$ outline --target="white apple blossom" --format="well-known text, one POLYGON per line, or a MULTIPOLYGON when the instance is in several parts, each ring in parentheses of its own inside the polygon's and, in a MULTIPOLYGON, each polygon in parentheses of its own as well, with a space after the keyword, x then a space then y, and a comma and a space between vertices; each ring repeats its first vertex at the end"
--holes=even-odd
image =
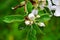
POLYGON ((52 0, 55 5, 60 5, 60 0, 52 0))
POLYGON ((55 10, 54 16, 56 16, 56 17, 60 16, 60 0, 52 0, 52 2, 57 6, 52 6, 51 0, 48 0, 48 8, 51 10, 55 10))
POLYGON ((60 16, 60 5, 56 7, 56 12, 55 10, 54 16, 60 16))
POLYGON ((58 16, 56 17, 60 16, 60 0, 52 0, 55 5, 56 5, 56 9, 54 15, 54 16, 58 16))
POLYGON ((48 8, 51 10, 56 10, 56 6, 54 6, 56 5, 52 6, 51 0, 47 0, 48 2, 48 8))

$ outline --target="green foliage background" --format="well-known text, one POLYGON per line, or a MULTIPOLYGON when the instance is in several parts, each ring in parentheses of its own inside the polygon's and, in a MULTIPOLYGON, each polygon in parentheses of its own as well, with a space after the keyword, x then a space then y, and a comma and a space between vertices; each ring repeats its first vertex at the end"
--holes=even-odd
MULTIPOLYGON (((25 27, 26 25, 25 26, 23 22, 19 22, 9 23, 5 23, 3 20, 2 22, 3 18, 4 17, 10 15, 20 15, 21 13, 21 16, 25 15, 24 12, 23 7, 21 8, 16 9, 18 10, 12 10, 11 7, 15 6, 21 2, 22 1, 24 0, 0 0, 0 40, 13 40, 14 37, 14 40, 27 40, 27 36, 26 38, 28 32, 29 32, 30 27, 29 29, 29 27, 25 27), (19 29, 18 27, 20 27, 21 26, 25 29, 23 30, 19 29), (22 24, 21 25, 21 23, 22 23, 22 24)), ((46 27, 44 28, 40 28, 40 31, 41 29, 43 33, 39 33, 39 29, 37 30, 36 28, 37 32, 37 40, 60 40, 60 17, 54 17, 54 15, 51 19, 51 20, 48 21, 46 27)), ((29 39, 32 40, 36 40, 34 36, 34 38, 35 39, 29 39)), ((34 35, 35 34, 35 30, 33 34, 34 35)), ((34 24, 33 26, 35 26, 34 24)))

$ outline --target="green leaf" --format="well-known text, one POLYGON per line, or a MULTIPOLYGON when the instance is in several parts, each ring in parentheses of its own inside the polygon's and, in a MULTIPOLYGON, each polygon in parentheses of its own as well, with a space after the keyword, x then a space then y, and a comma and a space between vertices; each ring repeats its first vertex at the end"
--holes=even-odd
POLYGON ((38 11, 39 9, 38 13, 40 16, 44 14, 45 14, 43 10, 39 10, 41 9, 39 7, 38 11))
POLYGON ((33 7, 32 3, 29 1, 28 1, 27 5, 27 9, 29 13, 32 11, 33 7))
POLYGON ((36 37, 36 31, 33 27, 32 25, 28 33, 28 40, 37 40, 36 37))
POLYGON ((8 23, 15 22, 15 21, 20 22, 24 20, 24 17, 19 15, 8 15, 10 16, 5 16, 3 19, 4 22, 8 23))
POLYGON ((25 16, 26 14, 24 10, 24 6, 20 8, 19 7, 16 11, 16 15, 17 14, 25 16))
POLYGON ((40 27, 35 24, 33 24, 34 29, 36 30, 37 34, 41 34, 39 33, 44 34, 42 31, 40 28, 38 28, 40 27))
POLYGON ((50 20, 50 16, 48 15, 44 15, 40 17, 40 21, 44 21, 42 22, 50 20))
POLYGON ((17 36, 18 39, 19 37, 19 40, 26 40, 27 38, 27 32, 29 32, 30 27, 29 26, 25 26, 25 29, 20 31, 19 36, 20 37, 17 36))
POLYGON ((35 24, 33 25, 35 30, 36 30, 36 36, 37 40, 41 40, 41 37, 46 34, 39 28, 40 27, 35 24))
POLYGON ((24 0, 16 0, 19 2, 26 1, 24 0))

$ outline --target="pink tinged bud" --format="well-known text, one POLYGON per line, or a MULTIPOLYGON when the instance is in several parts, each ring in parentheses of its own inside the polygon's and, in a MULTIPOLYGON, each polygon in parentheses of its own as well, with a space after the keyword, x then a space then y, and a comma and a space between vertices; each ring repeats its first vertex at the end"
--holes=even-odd
POLYGON ((38 13, 38 10, 37 9, 33 9, 31 13, 35 15, 39 14, 38 13))

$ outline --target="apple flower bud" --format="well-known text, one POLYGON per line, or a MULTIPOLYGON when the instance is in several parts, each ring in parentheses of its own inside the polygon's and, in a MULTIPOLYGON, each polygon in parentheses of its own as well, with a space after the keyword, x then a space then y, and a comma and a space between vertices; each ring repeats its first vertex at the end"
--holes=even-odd
POLYGON ((38 14, 38 10, 37 9, 33 9, 32 12, 32 14, 37 15, 38 14))
POLYGON ((16 8, 13 7, 10 9, 14 10, 16 8))
POLYGON ((30 21, 30 24, 33 24, 33 21, 30 21))
POLYGON ((30 25, 30 21, 28 20, 26 20, 25 23, 26 25, 30 25))
POLYGON ((25 5, 25 1, 23 1, 19 4, 21 5, 25 5))
POLYGON ((35 18, 34 13, 33 15, 32 13, 28 15, 28 17, 30 20, 34 20, 35 18))
POLYGON ((40 15, 36 15, 36 18, 40 18, 40 15))
POLYGON ((41 27, 45 27, 45 24, 42 22, 37 24, 41 27))

